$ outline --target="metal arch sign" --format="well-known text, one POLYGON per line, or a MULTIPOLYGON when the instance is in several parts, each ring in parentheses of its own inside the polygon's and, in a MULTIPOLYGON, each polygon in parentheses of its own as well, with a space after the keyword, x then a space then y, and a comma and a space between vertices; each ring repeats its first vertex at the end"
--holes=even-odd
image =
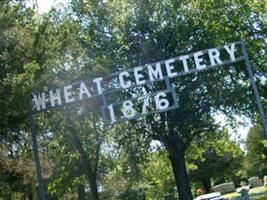
POLYGON ((265 115, 256 85, 254 81, 252 70, 249 61, 247 51, 243 42, 233 43, 188 54, 148 64, 117 72, 104 77, 99 77, 89 81, 81 81, 66 85, 53 90, 33 94, 33 111, 40 111, 84 100, 89 100, 96 97, 101 98, 102 103, 101 108, 104 121, 107 126, 116 122, 124 121, 177 108, 179 105, 174 88, 170 85, 170 79, 205 70, 241 61, 245 61, 249 75, 250 81, 257 99, 259 110, 262 117, 265 130, 267 135, 267 127, 265 115), (121 96, 121 99, 118 98, 108 99, 108 97, 119 92, 122 92, 116 97, 121 96))
POLYGON ((256 85, 254 79, 253 73, 245 46, 242 41, 233 43, 188 54, 179 56, 165 60, 136 67, 126 70, 111 74, 105 77, 99 77, 89 81, 89 85, 86 80, 77 82, 46 92, 40 92, 32 94, 32 98, 33 108, 29 115, 31 127, 34 155, 36 166, 36 171, 39 184, 40 196, 42 200, 46 200, 46 193, 42 176, 36 136, 36 129, 34 121, 33 112, 43 111, 47 109, 85 100, 92 100, 96 98, 101 100, 101 109, 105 125, 109 125, 118 122, 132 119, 177 108, 179 105, 174 88, 170 83, 170 79, 201 71, 241 61, 245 62, 254 94, 255 94, 259 111, 262 119, 266 137, 267 135, 267 125, 265 113, 262 106, 260 96, 256 85), (120 91, 120 94, 115 94, 120 91))

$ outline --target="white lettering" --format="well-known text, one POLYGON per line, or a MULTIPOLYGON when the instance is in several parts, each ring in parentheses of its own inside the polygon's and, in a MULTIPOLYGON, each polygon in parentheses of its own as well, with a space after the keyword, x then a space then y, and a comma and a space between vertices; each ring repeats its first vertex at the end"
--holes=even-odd
POLYGON ((226 45, 224 45, 224 47, 228 54, 229 54, 232 61, 235 60, 235 54, 234 56, 235 48, 235 43, 232 43, 230 47, 230 48, 226 45))
POLYGON ((187 59, 190 57, 187 55, 183 55, 185 56, 180 56, 179 59, 180 60, 183 62, 184 71, 187 72, 189 71, 188 66, 187 59))
POLYGON ((35 94, 33 95, 36 109, 39 111, 42 109, 44 109, 42 110, 46 109, 45 95, 44 91, 43 93, 36 95, 35 94))
POLYGON ((49 91, 50 97, 50 99, 51 107, 55 107, 55 101, 57 101, 57 104, 60 105, 62 104, 61 96, 60 91, 60 89, 56 89, 56 94, 54 94, 52 90, 49 91))
POLYGON ((123 107, 122 112, 125 118, 130 118, 134 117, 134 116, 136 112, 134 108, 133 110, 133 107, 134 105, 132 101, 128 100, 126 100, 125 102, 124 100, 122 107, 123 107))
POLYGON ((174 61, 174 59, 169 59, 165 61, 166 68, 167 74, 170 78, 173 77, 175 77, 177 74, 177 72, 172 72, 173 69, 174 71, 174 67, 175 66, 171 65, 174 61))
POLYGON ((96 83, 98 92, 98 95, 101 95, 102 93, 101 81, 104 79, 101 77, 100 77, 98 78, 93 79, 93 82, 96 83))
POLYGON ((167 98, 163 98, 163 97, 167 97, 166 93, 162 92, 160 92, 153 98, 155 98, 156 108, 160 110, 163 110, 168 108, 169 106, 169 102, 167 98))
POLYGON ((160 78, 158 79, 163 79, 163 76, 162 71, 160 65, 160 63, 156 63, 155 68, 155 69, 151 66, 153 65, 149 65, 147 66, 148 70, 149 79, 150 81, 154 81, 154 79, 160 78))
POLYGON ((146 81, 143 79, 144 80, 139 80, 143 78, 145 77, 140 73, 139 72, 143 70, 143 67, 141 66, 138 67, 135 67, 134 70, 134 75, 136 84, 140 85, 145 83, 146 81))
POLYGON ((129 73, 126 71, 124 71, 119 74, 119 78, 120 84, 122 88, 129 88, 131 86, 131 82, 129 81, 128 80, 125 84, 124 77, 129 77, 129 73))
POLYGON ((200 70, 206 68, 206 64, 203 63, 203 64, 200 63, 204 61, 202 57, 201 59, 200 56, 204 55, 203 54, 200 50, 199 52, 194 53, 194 58, 196 66, 196 68, 200 70))
POLYGON ((67 85, 69 86, 64 86, 63 91, 64 89, 64 94, 65 102, 68 103, 73 102, 74 101, 74 97, 71 97, 72 93, 72 92, 68 90, 72 89, 72 85, 67 85))
POLYGON ((85 93, 86 96, 87 94, 87 97, 91 97, 91 95, 88 90, 85 84, 83 83, 85 82, 81 82, 80 84, 80 88, 79 99, 82 100, 85 93))
POLYGON ((214 48, 215 49, 209 49, 208 52, 209 57, 211 64, 211 66, 213 66, 217 64, 222 64, 222 62, 219 57, 220 55, 220 54, 219 50, 214 48))

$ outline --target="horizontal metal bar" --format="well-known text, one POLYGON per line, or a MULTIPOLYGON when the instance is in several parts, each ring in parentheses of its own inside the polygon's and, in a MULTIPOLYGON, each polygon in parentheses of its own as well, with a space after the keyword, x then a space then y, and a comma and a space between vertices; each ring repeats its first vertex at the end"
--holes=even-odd
MULTIPOLYGON (((163 81, 167 78, 171 79, 180 77, 186 75, 187 75, 198 72, 204 71, 215 68, 220 67, 220 66, 230 64, 244 60, 245 60, 244 56, 238 56, 234 61, 230 60, 224 61, 223 63, 215 65, 208 65, 203 69, 199 69, 195 68, 190 70, 187 72, 177 72, 179 73, 175 76, 170 78, 166 75, 162 78, 164 79, 154 79, 153 81, 147 80, 142 84, 138 84, 134 83, 128 88, 127 89, 131 89, 139 86, 143 86, 148 84, 152 84, 156 82, 163 81)), ((123 90, 127 90, 124 88, 120 87, 121 88, 111 89, 113 90, 104 91, 105 94, 113 93, 114 92, 118 92, 123 90)))
MULTIPOLYGON (((180 57, 187 55, 190 57, 191 57, 197 52, 199 52, 197 51, 195 52, 194 52, 187 54, 180 55, 175 57, 166 59, 151 63, 140 65, 138 66, 143 66, 145 67, 149 65, 153 65, 158 64, 156 63, 164 64, 166 60, 173 59, 176 61, 179 60, 180 57)), ((134 67, 129 69, 122 70, 111 74, 107 76, 103 77, 103 79, 107 79, 118 76, 122 71, 126 71, 129 72, 133 71, 136 66, 134 67)), ((215 49, 213 48, 219 49, 223 49, 225 45, 220 45, 222 46, 210 48, 203 50, 198 50, 204 53, 206 53, 211 49, 215 49)), ((242 41, 238 41, 236 42, 225 44, 228 45, 234 44, 241 45, 242 45, 242 41)))
MULTIPOLYGON (((121 87, 113 89, 109 89, 105 91, 103 87, 103 91, 104 90, 101 95, 97 94, 95 94, 90 97, 86 97, 81 100, 74 100, 76 101, 69 103, 71 104, 90 99, 93 99, 102 95, 108 94, 121 91, 138 87, 150 84, 152 85, 153 84, 160 81, 164 81, 164 79, 169 78, 166 74, 163 79, 154 79, 153 81, 149 80, 146 80, 143 84, 139 84, 133 83, 130 87, 126 89, 121 87)), ((244 55, 238 57, 234 60, 229 60, 225 61, 220 64, 212 65, 214 66, 209 65, 207 66, 203 69, 196 69, 198 68, 191 69, 187 72, 177 72, 177 75, 171 78, 176 78, 182 76, 198 72, 206 70, 213 68, 216 68, 223 65, 235 63, 240 61, 245 60, 245 59, 244 55)), ((59 107, 62 106, 69 104, 67 103, 62 102, 62 105, 58 105, 54 107, 49 107, 49 103, 46 103, 47 108, 39 111, 33 109, 33 112, 39 112, 53 108, 59 107)), ((109 75, 105 77, 102 78, 105 79, 112 77, 115 77, 121 73, 123 71, 119 71, 109 75)), ((150 65, 154 65, 157 63, 163 63, 168 59, 160 61, 144 65, 145 66, 150 65)), ((73 83, 68 85, 79 85, 82 80, 73 83)), ((235 44, 242 45, 243 43, 239 41, 240 42, 236 42, 228 44, 226 45, 235 44)), ((208 51, 213 48, 208 48, 210 49, 200 50, 204 53, 208 52, 208 51)), ((181 56, 178 56, 173 58, 174 60, 178 60, 181 56)), ((129 71, 127 72, 133 71, 135 67, 124 71, 129 71)), ((216 49, 220 49, 224 47, 224 45, 222 46, 216 47, 216 49)), ((193 56, 195 52, 194 53, 186 54, 184 55, 193 56)), ((58 87, 57 89, 62 89, 63 85, 62 87, 58 87)), ((47 94, 47 90, 45 93, 47 94)))
POLYGON ((136 97, 129 98, 124 100, 109 104, 107 105, 112 105, 114 106, 119 105, 125 101, 127 100, 132 101, 133 101, 144 98, 154 96, 158 93, 161 92, 167 93, 171 93, 171 90, 166 89, 164 90, 157 90, 157 91, 152 93, 148 93, 144 95, 136 97))
MULTIPOLYGON (((111 125, 122 122, 131 120, 146 116, 153 114, 155 114, 164 112, 180 107, 177 105, 176 107, 175 103, 173 106, 166 108, 168 109, 161 110, 157 110, 145 113, 135 115, 134 117, 128 118, 120 118, 113 123, 112 124, 110 123, 106 124, 106 127, 110 127, 108 126, 111 125)), ((110 122, 110 120, 107 121, 110 122)))

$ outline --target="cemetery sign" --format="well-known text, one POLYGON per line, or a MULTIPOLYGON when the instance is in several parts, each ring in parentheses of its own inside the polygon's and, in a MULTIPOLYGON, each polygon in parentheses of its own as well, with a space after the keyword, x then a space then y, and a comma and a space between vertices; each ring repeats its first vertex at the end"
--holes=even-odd
MULTIPOLYGON (((35 111, 42 111, 51 108, 84 100, 89 100, 98 97, 102 101, 101 106, 102 114, 105 124, 112 124, 116 122, 128 120, 177 108, 179 104, 174 88, 170 82, 170 79, 224 65, 234 63, 240 61, 245 61, 249 74, 252 85, 254 90, 261 115, 265 120, 265 115, 263 111, 258 92, 255 84, 246 49, 243 42, 236 42, 215 48, 212 48, 152 63, 117 72, 104 77, 99 77, 89 81, 81 81, 66 85, 53 90, 33 94, 33 103, 35 111), (112 94, 118 98, 109 99, 112 94)), ((266 120, 263 125, 266 127, 266 120)))
POLYGON ((256 97, 257 103, 262 120, 266 136, 267 134, 267 124, 265 115, 257 87, 255 83, 253 73, 245 46, 244 42, 236 42, 215 48, 208 49, 148 64, 117 72, 104 77, 99 77, 92 80, 84 80, 63 86, 52 90, 34 93, 32 97, 33 108, 29 116, 31 127, 34 154, 36 166, 36 171, 38 179, 40 191, 40 196, 42 200, 46 199, 44 183, 42 177, 36 135, 36 130, 33 113, 60 106, 85 100, 91 100, 91 104, 95 107, 94 103, 99 101, 104 122, 106 126, 117 122, 129 120, 156 113, 165 112, 172 109, 178 108, 179 102, 175 92, 175 86, 171 83, 170 79, 197 72, 241 61, 245 62, 247 68, 249 79, 256 97), (93 101, 95 98, 98 101, 93 101))

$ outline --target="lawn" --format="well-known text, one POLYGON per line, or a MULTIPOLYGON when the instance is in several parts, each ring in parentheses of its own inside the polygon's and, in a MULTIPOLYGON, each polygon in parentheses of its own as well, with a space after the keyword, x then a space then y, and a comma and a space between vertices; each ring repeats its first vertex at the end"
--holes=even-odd
POLYGON ((249 190, 249 194, 251 194, 262 193, 267 192, 267 187, 261 186, 263 187, 259 187, 253 188, 249 190))
MULTIPOLYGON (((261 186, 263 187, 258 187, 250 189, 249 192, 250 197, 251 197, 255 196, 255 198, 252 199, 266 200, 265 199, 267 200, 267 187, 261 186), (259 195, 259 196, 256 194, 260 194, 262 193, 266 193, 262 195, 259 195), (256 196, 254 195, 257 195, 258 196, 256 196)), ((241 197, 240 193, 234 192, 233 193, 229 193, 222 196, 226 199, 232 199, 236 198, 241 197)))

